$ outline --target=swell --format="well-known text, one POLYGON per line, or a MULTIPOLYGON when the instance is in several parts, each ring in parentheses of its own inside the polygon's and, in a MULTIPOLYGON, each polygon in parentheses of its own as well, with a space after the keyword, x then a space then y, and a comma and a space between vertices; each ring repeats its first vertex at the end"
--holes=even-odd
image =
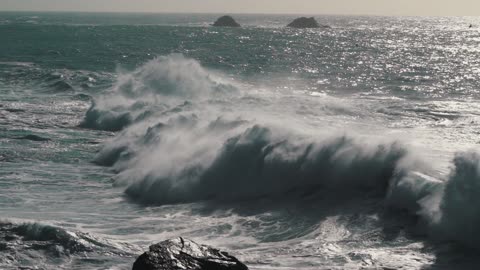
POLYGON ((82 70, 58 69, 53 69, 47 66, 43 66, 39 64, 32 63, 12 62, 0 62, 0 82, 4 83, 10 87, 14 86, 17 89, 25 89, 29 91, 33 90, 35 94, 41 94, 70 95, 74 94, 81 95, 87 95, 86 92, 97 89, 104 88, 111 83, 111 74, 104 72, 98 72, 82 70))
POLYGON ((23 223, 12 222, 4 220, 0 222, 0 264, 0 268, 32 267, 37 268, 37 267, 49 269, 66 269, 70 268, 69 264, 72 263, 72 257, 85 258, 92 256, 111 256, 132 257, 135 251, 130 245, 113 243, 106 240, 87 233, 70 231, 54 226, 44 224, 27 222, 23 223))

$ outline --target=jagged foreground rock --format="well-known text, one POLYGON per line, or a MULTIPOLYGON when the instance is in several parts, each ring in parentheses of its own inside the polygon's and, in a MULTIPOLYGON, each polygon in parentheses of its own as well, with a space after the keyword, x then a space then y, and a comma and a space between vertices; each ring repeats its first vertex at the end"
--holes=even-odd
POLYGON ((241 25, 234 20, 231 16, 223 16, 216 20, 213 26, 220 27, 240 27, 241 25))
POLYGON ((225 252, 223 252, 208 246, 198 244, 190 240, 179 237, 171 240, 167 240, 151 246, 148 251, 141 255, 135 262, 132 270, 218 270, 248 270, 248 267, 243 264, 239 260, 225 252))

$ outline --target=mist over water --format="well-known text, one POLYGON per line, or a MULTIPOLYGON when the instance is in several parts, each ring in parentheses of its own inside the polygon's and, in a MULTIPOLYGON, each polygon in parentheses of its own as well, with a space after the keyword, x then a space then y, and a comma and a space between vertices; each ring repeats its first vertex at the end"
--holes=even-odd
POLYGON ((332 29, 296 30, 282 28, 293 18, 289 16, 238 16, 238 21, 247 27, 236 29, 213 28, 208 25, 217 15, 177 15, 0 13, 0 36, 7 37, 0 45, 0 186, 0 246, 5 252, 0 257, 0 267, 38 266, 42 269, 129 269, 135 257, 150 244, 180 235, 231 251, 252 269, 394 269, 402 267, 409 269, 472 269, 477 263, 478 189, 480 162, 477 146, 479 117, 478 110, 479 32, 467 26, 477 22, 473 18, 317 17, 332 29))

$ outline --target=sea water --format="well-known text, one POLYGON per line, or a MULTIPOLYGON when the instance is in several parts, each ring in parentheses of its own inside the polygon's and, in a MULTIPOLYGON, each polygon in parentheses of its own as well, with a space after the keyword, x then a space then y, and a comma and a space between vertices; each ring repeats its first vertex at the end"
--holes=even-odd
POLYGON ((471 17, 384 17, 316 16, 320 23, 332 28, 303 30, 284 28, 296 15, 234 15, 243 28, 217 28, 209 26, 220 14, 0 13, 0 269, 130 269, 135 258, 152 244, 178 235, 231 252, 252 269, 453 269, 475 269, 479 243, 480 209, 480 155, 478 150, 480 121, 480 43, 479 19, 471 17))

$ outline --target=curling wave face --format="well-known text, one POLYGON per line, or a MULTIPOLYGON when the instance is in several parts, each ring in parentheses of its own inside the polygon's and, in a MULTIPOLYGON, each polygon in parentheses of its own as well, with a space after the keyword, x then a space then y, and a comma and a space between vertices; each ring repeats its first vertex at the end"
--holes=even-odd
MULTIPOLYGON (((259 126, 253 126, 236 136, 228 138, 218 150, 194 156, 193 160, 179 160, 184 164, 179 168, 155 169, 132 183, 127 190, 127 194, 144 202, 164 204, 205 200, 226 201, 273 197, 283 199, 293 193, 300 197, 324 189, 341 191, 346 196, 349 191, 365 190, 382 194, 388 185, 388 180, 396 174, 397 164, 404 155, 403 149, 392 146, 379 146, 372 149, 363 149, 350 139, 344 137, 336 138, 324 143, 302 142, 292 142, 291 139, 274 138, 270 129, 259 126), (358 175, 357 171, 362 171, 362 175, 358 175)), ((136 176, 127 172, 119 176, 119 181, 125 179, 135 179, 136 176)))

